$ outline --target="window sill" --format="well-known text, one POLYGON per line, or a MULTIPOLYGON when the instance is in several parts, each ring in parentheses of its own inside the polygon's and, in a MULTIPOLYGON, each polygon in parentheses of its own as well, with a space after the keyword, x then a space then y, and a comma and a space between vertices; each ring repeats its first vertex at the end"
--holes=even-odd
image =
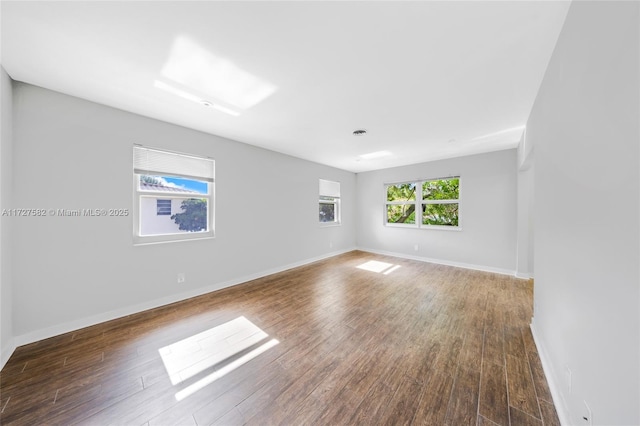
POLYGON ((458 232, 462 231, 462 227, 458 227, 440 226, 436 226, 433 225, 429 226, 424 226, 418 229, 436 230, 441 231, 451 231, 458 232))
POLYGON ((435 225, 428 225, 418 226, 414 224, 393 224, 385 223, 384 225, 385 227, 394 228, 408 229, 425 230, 449 231, 459 232, 463 230, 462 227, 441 226, 435 225))
POLYGON ((319 223, 319 225, 321 228, 332 227, 336 227, 341 226, 341 223, 319 223))
POLYGON ((139 246, 152 245, 170 243, 176 243, 192 241, 209 240, 216 238, 212 232, 201 235, 186 238, 181 235, 176 235, 152 237, 134 237, 133 246, 139 246))

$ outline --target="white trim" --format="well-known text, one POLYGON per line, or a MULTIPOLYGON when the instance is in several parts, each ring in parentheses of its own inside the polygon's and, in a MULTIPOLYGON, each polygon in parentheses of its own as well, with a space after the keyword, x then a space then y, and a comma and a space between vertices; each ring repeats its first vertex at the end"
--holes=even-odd
POLYGON ((11 338, 8 343, 6 348, 4 348, 0 354, 0 370, 4 367, 6 363, 14 352, 17 347, 15 343, 15 339, 11 338))
POLYGON ((446 260, 414 256, 401 253, 391 252, 366 248, 358 247, 357 250, 378 254, 406 259, 438 264, 474 270, 513 276, 517 278, 515 270, 510 270, 501 268, 497 268, 483 265, 471 264, 446 260))
POLYGON ((461 173, 455 173, 453 174, 448 175, 450 176, 445 176, 429 178, 423 178, 425 177, 406 180, 387 182, 384 183, 385 186, 390 185, 394 185, 407 183, 420 182, 432 181, 441 180, 446 180, 451 179, 460 178, 461 173))
POLYGON ((415 224, 390 223, 386 223, 385 226, 392 228, 404 228, 424 230, 431 230, 454 231, 463 231, 463 228, 459 226, 435 225, 423 225, 419 227, 415 224))
POLYGON ((516 271, 514 275, 516 278, 525 279, 530 279, 534 278, 533 274, 529 272, 527 272, 525 273, 516 271))
POLYGON ((161 244, 172 243, 179 243, 189 241, 211 240, 215 239, 215 234, 208 232, 203 232, 198 234, 199 236, 196 238, 169 238, 172 237, 181 236, 185 234, 166 234, 159 236, 146 236, 144 242, 134 242, 133 247, 144 246, 161 244), (153 239, 156 237, 164 237, 156 240, 153 239))
POLYGON ((334 227, 338 227, 342 225, 340 222, 335 222, 335 221, 333 222, 319 222, 319 227, 321 228, 334 227))
POLYGON ((146 302, 114 310, 34 331, 14 337, 14 348, 48 338, 133 314, 195 297, 260 278, 294 268, 356 250, 356 247, 333 252, 263 271, 253 274, 195 289, 146 302))
POLYGON ((551 394, 561 425, 571 425, 569 412, 567 405, 560 391, 556 381, 553 367, 548 357, 547 352, 541 340, 537 334, 535 326, 535 318, 533 318, 530 327, 543 369, 551 394))
POLYGON ((388 201, 384 203, 387 205, 414 205, 416 204, 415 200, 408 200, 406 201, 388 201))
POLYGON ((459 204, 459 199, 453 199, 433 200, 424 200, 424 199, 419 203, 427 205, 448 204, 459 204))

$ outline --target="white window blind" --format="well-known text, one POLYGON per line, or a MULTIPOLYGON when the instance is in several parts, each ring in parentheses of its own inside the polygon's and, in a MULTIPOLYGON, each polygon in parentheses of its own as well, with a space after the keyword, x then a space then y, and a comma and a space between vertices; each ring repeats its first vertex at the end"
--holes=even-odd
POLYGON ((340 198, 340 182, 329 181, 327 180, 319 179, 319 195, 322 197, 335 197, 340 198))
POLYGON ((140 146, 134 146, 134 171, 136 174, 149 175, 157 175, 164 176, 168 175, 209 182, 214 182, 214 161, 211 159, 164 151, 140 146))

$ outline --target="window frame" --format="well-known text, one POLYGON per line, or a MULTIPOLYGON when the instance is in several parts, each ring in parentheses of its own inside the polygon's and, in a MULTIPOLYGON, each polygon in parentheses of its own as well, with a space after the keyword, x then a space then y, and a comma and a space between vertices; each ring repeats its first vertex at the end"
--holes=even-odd
POLYGON ((329 222, 323 222, 319 220, 318 224, 322 227, 341 226, 341 202, 340 191, 341 183, 337 181, 332 181, 325 179, 319 179, 319 186, 318 207, 319 209, 321 204, 334 204, 334 220, 329 222))
POLYGON ((211 239, 215 237, 215 160, 209 157, 195 155, 134 144, 134 157, 136 148, 154 151, 158 153, 185 157, 198 160, 206 161, 211 163, 211 179, 188 175, 184 175, 156 170, 150 173, 139 173, 135 168, 135 158, 133 170, 133 241, 134 245, 141 245, 194 240, 211 239), (179 199, 184 200, 198 198, 207 199, 207 231, 193 232, 182 232, 153 235, 141 235, 142 214, 141 203, 144 198, 152 198, 156 200, 172 200, 179 199), (207 194, 181 192, 169 193, 163 191, 141 190, 140 185, 140 175, 184 178, 207 183, 207 194))
POLYGON ((452 176, 416 179, 396 182, 383 183, 384 192, 383 225, 389 227, 441 230, 462 231, 462 226, 461 213, 462 209, 461 184, 462 180, 460 175, 452 175, 452 176), (446 225, 441 225, 423 224, 423 205, 439 205, 442 204, 458 204, 458 226, 446 225), (458 199, 432 200, 427 200, 423 199, 423 185, 428 182, 443 180, 450 180, 453 179, 458 179, 458 199), (414 206, 415 218, 415 223, 394 223, 388 222, 388 207, 393 205, 403 205, 414 206), (414 200, 400 201, 387 201, 388 187, 401 184, 411 184, 415 185, 416 190, 414 194, 414 200))
MULTIPOLYGON (((400 206, 414 206, 414 212, 418 211, 417 202, 418 198, 415 190, 414 193, 414 200, 394 201, 388 201, 387 198, 388 191, 388 187, 393 186, 407 184, 413 184, 416 189, 418 188, 420 181, 405 181, 403 182, 398 182, 388 183, 384 184, 384 199, 385 205, 383 213, 384 213, 384 221, 385 225, 391 226, 404 227, 416 227, 417 221, 414 223, 388 223, 388 210, 389 206, 397 205, 400 206)), ((414 219, 415 221, 415 214, 414 219)))
POLYGON ((324 222, 320 221, 319 222, 321 226, 336 226, 341 224, 340 217, 340 198, 336 197, 320 196, 319 199, 319 206, 323 204, 332 204, 334 207, 334 221, 328 221, 324 222))

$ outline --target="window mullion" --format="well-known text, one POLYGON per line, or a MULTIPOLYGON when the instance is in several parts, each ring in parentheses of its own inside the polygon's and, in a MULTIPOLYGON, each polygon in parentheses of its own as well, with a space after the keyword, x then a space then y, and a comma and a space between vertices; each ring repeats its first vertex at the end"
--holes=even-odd
POLYGON ((459 200, 457 199, 449 199, 445 200, 424 200, 423 199, 422 204, 454 204, 459 203, 459 200))

